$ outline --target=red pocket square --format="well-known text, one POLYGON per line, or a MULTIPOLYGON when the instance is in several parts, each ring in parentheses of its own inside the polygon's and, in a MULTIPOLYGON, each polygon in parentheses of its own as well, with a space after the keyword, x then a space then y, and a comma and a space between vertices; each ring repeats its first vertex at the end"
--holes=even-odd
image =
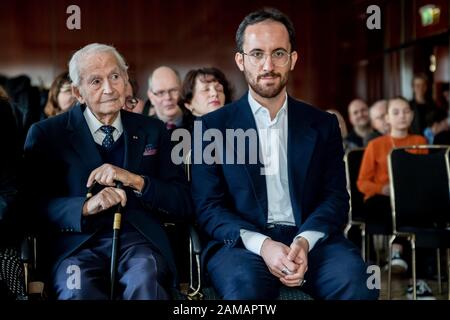
POLYGON ((151 144, 150 144, 146 146, 145 147, 144 151, 143 156, 149 156, 157 154, 158 150, 158 149, 151 144))

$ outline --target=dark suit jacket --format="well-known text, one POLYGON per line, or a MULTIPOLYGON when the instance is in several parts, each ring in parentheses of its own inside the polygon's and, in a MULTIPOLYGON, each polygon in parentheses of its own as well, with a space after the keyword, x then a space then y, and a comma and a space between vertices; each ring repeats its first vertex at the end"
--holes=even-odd
MULTIPOLYGON (((25 160, 28 174, 27 178, 31 187, 28 194, 36 203, 33 215, 37 211, 51 227, 50 231, 56 232, 51 244, 53 251, 54 267, 92 237, 102 226, 102 219, 107 218, 107 228, 112 228, 112 214, 107 212, 87 217, 82 217, 82 208, 85 201, 87 179, 92 170, 102 165, 102 159, 83 115, 84 106, 77 105, 68 112, 35 124, 30 128, 25 145, 25 160)), ((167 237, 160 223, 160 217, 171 219, 185 219, 191 214, 191 203, 188 186, 182 168, 174 165, 170 158, 171 146, 165 127, 161 121, 121 110, 125 148, 125 159, 124 168, 130 172, 148 177, 148 183, 143 192, 142 197, 138 198, 131 190, 127 190, 127 204, 121 218, 128 222, 143 234, 164 257, 175 275, 175 266, 167 237), (147 145, 148 155, 143 155, 147 145)))
POLYGON ((17 173, 20 165, 20 151, 18 142, 19 138, 15 119, 10 105, 7 101, 0 98, 0 147, 1 151, 0 164, 0 247, 12 244, 16 244, 17 240, 20 240, 20 233, 16 224, 20 218, 17 215, 16 204, 18 189, 17 173))
MULTIPOLYGON (((290 194, 294 216, 299 233, 309 230, 323 232, 325 237, 341 231, 346 221, 349 204, 343 160, 343 147, 338 122, 335 116, 288 97, 288 140, 287 159, 290 194)), ((261 164, 232 164, 216 165, 196 164, 195 154, 212 142, 205 142, 201 145, 193 142, 192 191, 196 214, 200 228, 210 240, 205 252, 215 245, 230 246, 242 245, 240 235, 240 228, 263 233, 267 222, 268 204, 265 177, 260 174, 261 164)), ((218 130, 225 136, 226 128, 247 130, 256 128, 254 117, 248 102, 248 96, 244 95, 240 100, 206 115, 201 118, 203 131, 213 128, 218 130)), ((245 150, 248 152, 248 142, 245 150)))

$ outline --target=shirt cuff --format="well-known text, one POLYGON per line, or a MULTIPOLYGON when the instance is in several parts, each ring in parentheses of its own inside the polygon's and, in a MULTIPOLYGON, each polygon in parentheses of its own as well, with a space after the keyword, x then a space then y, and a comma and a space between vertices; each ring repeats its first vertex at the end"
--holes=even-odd
POLYGON ((255 254, 260 255, 260 252, 263 242, 270 237, 264 235, 257 232, 249 231, 250 230, 241 229, 240 231, 240 235, 245 248, 255 254))
POLYGON ((314 231, 305 231, 296 236, 294 240, 299 239, 297 238, 301 237, 307 240, 309 245, 309 251, 311 251, 317 242, 319 240, 325 236, 326 235, 322 232, 314 231))
POLYGON ((142 196, 148 192, 150 185, 149 178, 147 176, 141 175, 144 181, 144 185, 141 191, 142 192, 136 191, 138 190, 133 190, 133 191, 137 198, 141 198, 142 196))

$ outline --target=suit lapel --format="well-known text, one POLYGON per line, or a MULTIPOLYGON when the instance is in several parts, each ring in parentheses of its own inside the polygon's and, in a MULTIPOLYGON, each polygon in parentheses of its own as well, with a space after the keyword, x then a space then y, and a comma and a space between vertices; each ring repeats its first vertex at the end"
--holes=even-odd
POLYGON ((133 122, 131 118, 127 112, 121 111, 121 115, 124 132, 125 152, 125 156, 124 169, 125 169, 131 172, 138 172, 140 164, 142 160, 144 147, 145 143, 145 134, 143 130, 133 122))
POLYGON ((83 114, 84 108, 79 104, 78 104, 70 110, 67 127, 67 129, 69 132, 69 138, 70 142, 77 153, 89 171, 91 171, 98 167, 103 163, 101 157, 83 114))
MULTIPOLYGON (((250 129, 255 131, 257 134, 257 153, 258 155, 256 164, 250 164, 247 157, 245 164, 245 170, 253 188, 254 194, 259 206, 267 221, 268 208, 266 183, 265 176, 261 174, 263 166, 259 160, 260 159, 259 155, 260 149, 256 123, 252 111, 248 102, 248 96, 247 94, 242 97, 238 103, 232 106, 237 109, 232 111, 234 115, 231 122, 225 127, 236 129, 234 130, 242 129, 244 132, 250 129)), ((246 138, 245 151, 246 156, 250 155, 250 152, 254 152, 254 150, 250 150, 248 140, 246 138)), ((233 150, 237 154, 238 150, 233 150)))
POLYGON ((288 175, 291 203, 293 208, 294 216, 297 225, 301 225, 301 203, 304 191, 307 171, 316 142, 317 136, 317 132, 310 126, 309 117, 304 111, 301 104, 289 97, 288 104, 288 153, 287 157, 288 161, 288 175))

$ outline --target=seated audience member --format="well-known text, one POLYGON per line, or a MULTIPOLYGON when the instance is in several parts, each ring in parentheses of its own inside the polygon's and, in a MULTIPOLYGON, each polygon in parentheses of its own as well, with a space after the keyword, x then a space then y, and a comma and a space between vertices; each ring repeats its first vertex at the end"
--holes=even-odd
POLYGON ((164 122, 169 133, 170 136, 175 128, 184 128, 189 129, 192 125, 192 117, 189 112, 183 112, 179 105, 181 85, 181 81, 178 73, 170 67, 162 66, 155 69, 150 76, 148 81, 149 87, 147 93, 149 99, 155 110, 155 117, 164 122))
POLYGON ((348 133, 348 131, 346 123, 344 118, 340 112, 338 110, 334 109, 327 109, 329 110, 325 110, 329 113, 336 115, 338 121, 342 139, 343 140, 343 144, 344 150, 347 150, 348 148, 345 142, 345 138, 347 137, 348 133))
POLYGON ((445 110, 436 108, 427 114, 426 118, 427 128, 425 129, 423 134, 427 140, 427 144, 433 144, 436 136, 440 133, 449 130, 449 125, 447 121, 447 113, 445 110))
POLYGON ((129 85, 127 86, 126 93, 126 99, 124 109, 125 110, 136 113, 141 114, 143 114, 144 105, 144 101, 137 96, 139 91, 139 87, 137 82, 133 79, 129 78, 129 85))
POLYGON ((344 118, 340 112, 338 110, 334 109, 327 109, 329 110, 325 110, 329 113, 336 115, 339 125, 342 139, 343 139, 348 135, 348 131, 346 123, 344 118))
POLYGON ((208 274, 220 297, 224 299, 261 300, 276 299, 282 286, 299 287, 316 299, 378 299, 379 290, 367 286, 367 267, 360 255, 360 251, 342 233, 347 216, 349 201, 346 189, 342 142, 336 117, 291 97, 286 90, 289 73, 293 71, 298 57, 295 42, 295 30, 289 18, 278 10, 268 8, 250 13, 243 19, 236 33, 237 51, 235 55, 235 62, 248 83, 248 91, 237 101, 199 118, 204 132, 211 129, 227 137, 230 127, 239 132, 250 132, 256 139, 251 138, 236 152, 234 143, 226 144, 215 138, 210 144, 193 143, 192 190, 199 229, 207 242, 203 255, 208 274), (196 161, 195 156, 206 154, 208 149, 227 156, 224 164, 221 160, 208 164, 204 161, 196 161), (254 163, 249 160, 259 149, 264 160, 254 163), (274 133, 275 139, 266 138, 264 131, 274 133), (245 160, 239 164, 233 155, 245 160))
POLYGON ((9 102, 13 111, 13 114, 16 120, 18 132, 19 145, 22 146, 29 128, 32 124, 45 118, 44 107, 48 96, 48 92, 42 91, 37 87, 32 85, 30 77, 23 75, 19 75, 19 76, 6 79, 0 82, 4 82, 4 88, 8 95, 9 102))
POLYGON ((17 249, 20 243, 21 231, 19 233, 17 212, 16 208, 18 188, 17 177, 17 172, 20 156, 18 142, 18 133, 15 119, 5 91, 0 86, 0 147, 2 151, 2 155, 0 158, 0 300, 20 299, 25 297, 24 284, 23 285, 24 273, 19 253, 17 249))
POLYGON ((428 76, 424 73, 419 73, 414 75, 412 82, 413 98, 410 102, 411 108, 414 114, 414 118, 411 127, 410 131, 415 134, 422 134, 426 128, 427 124, 426 123, 427 114, 436 109, 437 107, 431 97, 431 93, 429 89, 429 83, 428 76))
POLYGON ((373 131, 367 135, 363 142, 366 147, 367 143, 375 138, 376 138, 385 134, 389 132, 389 127, 386 121, 387 107, 387 100, 379 100, 372 105, 369 109, 370 124, 373 129, 373 131))
MULTIPOLYGON (((367 214, 366 219, 368 223, 384 224, 392 228, 392 224, 390 198, 390 191, 388 171, 388 156, 390 151, 396 147, 415 145, 426 144, 425 137, 418 135, 408 134, 414 115, 408 102, 402 98, 396 98, 388 101, 386 120, 390 127, 389 133, 370 141, 365 151, 362 162, 357 182, 358 189, 364 194, 366 210, 367 214)), ((402 258, 403 250, 403 246, 399 243, 395 243, 393 247, 393 255, 390 257, 392 266, 392 273, 399 273, 406 272, 408 268, 406 261, 402 258)), ((417 282, 418 289, 417 293, 419 299, 432 296, 428 286, 423 280, 417 282)), ((412 287, 409 287, 408 297, 411 297, 412 287)))
POLYGON ((348 149, 351 149, 359 147, 364 147, 364 139, 373 131, 370 125, 369 114, 369 110, 367 104, 363 100, 359 99, 355 99, 349 104, 348 109, 349 120, 353 127, 352 131, 350 131, 346 138, 344 143, 347 145, 348 149))
POLYGON ((48 99, 46 104, 44 110, 46 117, 51 117, 67 111, 73 106, 76 100, 72 94, 71 83, 68 72, 63 72, 55 78, 50 88, 48 95, 48 99))
POLYGON ((72 81, 73 91, 78 103, 68 112, 35 124, 30 128, 25 145, 25 161, 29 188, 27 192, 33 211, 45 225, 49 243, 42 247, 49 248, 52 267, 50 287, 57 299, 85 299, 102 300, 110 298, 110 270, 113 216, 118 205, 123 206, 117 267, 116 299, 132 300, 165 299, 169 298, 168 288, 176 284, 176 268, 169 242, 159 218, 181 220, 191 215, 191 204, 189 189, 182 167, 175 166, 171 160, 171 145, 165 127, 160 121, 122 110, 125 102, 128 79, 126 61, 112 46, 94 43, 86 46, 76 52, 69 62, 70 77, 72 81), (75 264, 79 268, 79 284, 67 286, 71 273, 66 272, 75 264), (92 196, 86 200, 87 189, 92 190, 92 196))
POLYGON ((199 117, 210 112, 214 111, 231 102, 231 89, 228 81, 222 71, 216 68, 202 68, 200 69, 190 70, 187 74, 183 82, 181 93, 181 102, 195 117, 199 117))

